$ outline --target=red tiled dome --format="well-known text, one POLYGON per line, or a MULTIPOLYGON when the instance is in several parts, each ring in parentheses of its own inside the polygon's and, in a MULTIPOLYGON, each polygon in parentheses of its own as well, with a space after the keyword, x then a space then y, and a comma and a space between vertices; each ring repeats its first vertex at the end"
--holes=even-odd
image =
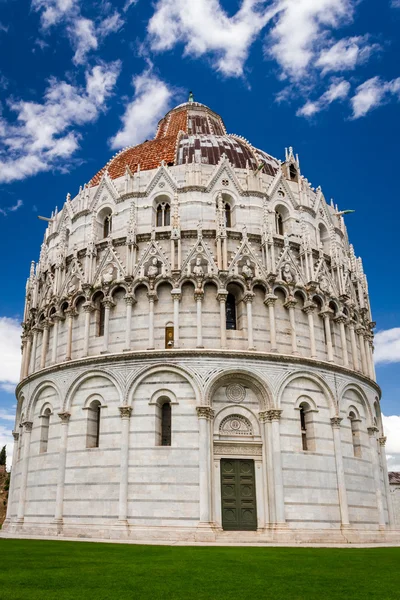
POLYGON ((124 175, 127 166, 133 172, 154 169, 158 167, 163 160, 167 165, 177 165, 194 162, 216 165, 224 153, 235 168, 257 168, 262 162, 264 171, 271 175, 275 174, 279 166, 279 162, 264 152, 253 148, 247 141, 240 137, 227 134, 222 118, 204 105, 196 102, 187 102, 172 109, 159 123, 155 139, 123 150, 110 160, 108 164, 95 175, 89 184, 93 186, 98 184, 106 169, 112 180, 124 175))

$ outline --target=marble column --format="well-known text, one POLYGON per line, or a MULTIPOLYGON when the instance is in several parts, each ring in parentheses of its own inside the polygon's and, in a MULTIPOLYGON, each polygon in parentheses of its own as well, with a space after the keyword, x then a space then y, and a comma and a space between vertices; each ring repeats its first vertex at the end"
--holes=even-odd
POLYGON ((352 358, 353 366, 354 370, 359 371, 360 369, 356 339, 354 323, 350 320, 348 327, 349 325, 350 335, 351 344, 352 358))
POLYGON ((121 419, 121 453, 120 478, 119 501, 119 512, 118 521, 122 524, 127 524, 128 510, 128 479, 129 475, 128 471, 129 463, 129 442, 130 420, 132 409, 130 406, 120 406, 119 408, 121 419))
POLYGON ((58 338, 59 332, 59 324, 62 319, 65 318, 58 314, 54 314, 52 317, 53 325, 52 347, 51 360, 51 364, 53 365, 57 363, 58 338))
POLYGON ((21 381, 24 377, 25 367, 27 348, 27 338, 25 334, 22 335, 21 346, 21 360, 20 375, 20 379, 21 381))
POLYGON ((274 497, 274 488, 272 450, 271 429, 271 419, 268 411, 263 411, 259 413, 259 419, 263 434, 263 463, 264 467, 263 471, 264 487, 264 493, 265 503, 267 508, 265 517, 267 522, 271 524, 275 522, 274 497))
POLYGON ((30 444, 33 421, 25 421, 23 424, 24 433, 23 438, 24 445, 23 450, 22 468, 20 484, 18 508, 17 513, 17 523, 22 524, 24 520, 27 482, 29 466, 30 450, 30 444))
POLYGON ((196 303, 197 309, 196 327, 197 331, 197 337, 196 348, 203 348, 202 324, 202 305, 204 294, 203 290, 196 290, 194 295, 196 303))
POLYGON ((84 337, 84 343, 83 356, 86 357, 89 355, 90 331, 90 316, 92 311, 93 313, 94 307, 91 302, 86 302, 83 304, 83 308, 85 316, 84 337))
POLYGON ((293 297, 289 297, 287 301, 285 302, 284 306, 289 312, 289 318, 290 322, 291 334, 292 354, 298 355, 297 338, 296 326, 295 315, 295 307, 297 302, 293 297))
POLYGON ((34 373, 36 369, 35 366, 36 360, 36 356, 37 344, 38 332, 41 330, 36 326, 32 328, 33 336, 32 346, 31 353, 31 363, 29 371, 29 373, 34 373))
POLYGON ((395 518, 392 497, 390 489, 389 478, 388 474, 387 461, 385 451, 385 447, 387 438, 383 436, 378 439, 380 446, 380 461, 383 473, 384 480, 385 484, 385 491, 387 503, 389 522, 389 527, 394 527, 395 523, 395 518))
POLYGON ((276 526, 281 527, 286 525, 284 499, 283 477, 281 459, 280 432, 280 421, 282 410, 272 409, 268 411, 271 421, 272 444, 273 460, 274 486, 275 498, 275 508, 276 526))
POLYGON ((356 332, 359 337, 359 342, 361 358, 362 372, 364 375, 368 376, 368 368, 365 351, 364 334, 364 328, 360 327, 356 329, 356 332))
POLYGON ((149 341, 148 350, 154 349, 154 304, 156 300, 156 293, 153 291, 149 291, 147 295, 148 295, 149 305, 149 321, 148 319, 149 327, 149 341))
POLYGON ((314 314, 316 307, 315 303, 310 302, 306 302, 302 310, 307 314, 309 330, 310 342, 311 358, 317 359, 315 332, 314 314))
MULTIPOLYGON (((15 479, 13 472, 12 472, 9 489, 8 498, 7 510, 6 517, 4 524, 9 524, 11 520, 11 506, 14 499, 13 496, 14 495, 15 479)), ((12 465, 14 470, 16 474, 16 469, 18 453, 18 445, 19 433, 15 431, 12 432, 14 442, 13 446, 12 465)))
POLYGON ((180 330, 179 332, 180 326, 179 320, 180 314, 180 303, 182 296, 180 289, 174 289, 171 293, 173 300, 174 334, 174 348, 179 348, 180 342, 180 330))
POLYGON ((254 294, 249 292, 244 295, 243 300, 246 304, 247 314, 247 318, 248 340, 248 350, 255 350, 254 342, 253 325, 252 307, 252 303, 254 299, 254 294))
POLYGON ((45 368, 46 364, 46 358, 48 349, 49 333, 49 329, 50 325, 48 321, 46 319, 42 324, 43 329, 42 342, 41 354, 40 367, 41 369, 45 368))
POLYGON ((345 327, 346 322, 347 324, 347 319, 345 315, 341 313, 334 321, 339 324, 341 343, 342 351, 343 365, 347 368, 349 365, 347 343, 345 327))
POLYGON ((343 461, 340 427, 342 418, 338 417, 331 418, 331 423, 333 432, 334 448, 335 455, 336 473, 338 489, 339 502, 341 521, 341 527, 346 528, 350 527, 348 504, 343 461))
POLYGON ((330 324, 330 320, 332 312, 329 308, 324 310, 319 313, 323 317, 325 333, 326 342, 327 356, 329 362, 334 362, 333 349, 331 331, 330 324))
POLYGON ((211 446, 210 425, 214 416, 214 412, 212 408, 208 406, 198 406, 196 408, 199 421, 199 466, 200 476, 199 483, 200 487, 199 491, 200 497, 200 524, 207 525, 211 522, 211 475, 210 471, 211 467, 211 446))
POLYGON ((226 330, 226 300, 229 293, 225 290, 218 290, 217 298, 220 304, 220 330, 221 348, 223 349, 227 347, 226 330))
POLYGON ((61 525, 63 521, 63 507, 64 499, 65 477, 67 450, 68 428, 69 421, 71 414, 68 412, 57 413, 61 421, 60 426, 59 458, 57 478, 56 503, 54 520, 59 525, 61 525))
POLYGON ((105 297, 102 302, 105 310, 104 315, 104 329, 103 344, 103 348, 102 353, 109 353, 109 338, 110 312, 111 308, 116 305, 115 304, 110 297, 105 297))
POLYGON ((372 338, 369 334, 364 336, 365 347, 366 361, 368 370, 368 374, 371 379, 374 380, 376 379, 374 366, 373 359, 372 347, 373 345, 372 338))
POLYGON ((379 464, 377 440, 376 434, 378 431, 378 427, 368 427, 368 431, 370 444, 370 451, 371 459, 373 470, 374 482, 375 486, 377 507, 379 524, 379 529, 385 529, 386 527, 382 494, 380 476, 380 468, 379 464))
POLYGON ((66 309, 65 313, 67 317, 67 337, 66 352, 65 361, 67 361, 71 360, 72 354, 72 341, 73 323, 73 319, 76 313, 75 313, 74 309, 66 309))
POLYGON ((27 341, 26 354, 24 363, 24 367, 23 378, 25 378, 28 376, 30 369, 31 354, 32 344, 32 334, 28 332, 27 337, 27 341))
POLYGON ((132 294, 127 293, 125 296, 126 312, 126 322, 125 345, 125 351, 131 351, 131 341, 132 319, 132 308, 136 300, 132 294))
POLYGON ((273 294, 269 294, 265 296, 264 305, 268 306, 269 316, 270 340, 270 352, 277 352, 276 326, 275 315, 275 304, 278 297, 273 294))

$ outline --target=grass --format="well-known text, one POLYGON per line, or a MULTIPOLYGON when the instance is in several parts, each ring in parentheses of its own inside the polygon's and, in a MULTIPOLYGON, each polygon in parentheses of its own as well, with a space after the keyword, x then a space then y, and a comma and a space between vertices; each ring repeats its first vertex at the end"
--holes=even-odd
POLYGON ((156 600, 229 600, 300 599, 315 600, 346 599, 381 600, 398 599, 400 595, 398 572, 400 561, 400 548, 354 549, 188 547, 148 546, 99 543, 0 539, 0 600, 123 600, 127 599, 156 600))

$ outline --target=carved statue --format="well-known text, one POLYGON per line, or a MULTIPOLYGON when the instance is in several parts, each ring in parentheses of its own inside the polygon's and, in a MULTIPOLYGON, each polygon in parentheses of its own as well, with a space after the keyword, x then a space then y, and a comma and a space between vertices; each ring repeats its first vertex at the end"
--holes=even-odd
POLYGON ((150 278, 154 278, 158 275, 159 271, 157 258, 155 257, 154 256, 147 270, 147 276, 150 278))
POLYGON ((289 284, 294 282, 294 278, 292 272, 291 267, 289 263, 285 263, 283 267, 282 273, 282 277, 285 282, 289 284))
POLYGON ((249 259, 248 258, 242 268, 242 274, 245 279, 252 279, 254 276, 254 272, 249 259))
POLYGON ((319 280, 319 285, 321 290, 326 293, 330 293, 331 288, 330 285, 328 277, 326 275, 322 274, 319 280))
POLYGON ((201 258, 199 255, 196 259, 195 265, 193 268, 193 274, 197 277, 203 277, 204 275, 204 270, 201 264, 201 258))
POLYGON ((113 277, 114 269, 113 265, 109 265, 102 274, 102 280, 103 284, 109 284, 113 281, 113 277))

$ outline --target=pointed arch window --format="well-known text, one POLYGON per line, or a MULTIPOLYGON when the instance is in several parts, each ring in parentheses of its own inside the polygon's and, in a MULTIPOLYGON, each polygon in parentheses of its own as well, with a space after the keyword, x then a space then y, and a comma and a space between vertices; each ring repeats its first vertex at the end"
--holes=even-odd
POLYGON ((275 211, 275 225, 276 233, 279 235, 284 235, 283 217, 279 211, 275 211))
POLYGON ((350 411, 348 419, 349 417, 350 423, 352 436, 353 454, 354 457, 361 458, 362 456, 361 442, 360 427, 360 421, 354 411, 350 411))
POLYGON ((48 448, 49 432, 50 424, 51 408, 46 408, 41 416, 40 439, 39 453, 46 453, 48 448))
POLYGON ((226 312, 226 330, 236 330, 237 328, 236 305, 236 301, 235 297, 232 293, 228 293, 226 300, 226 304, 225 308, 226 312))
POLYGON ((164 225, 166 226, 170 226, 170 213, 171 213, 169 204, 166 204, 164 210, 164 225))
POLYGON ((105 216, 103 224, 103 237, 106 238, 112 233, 112 215, 110 214, 105 216))
POLYGON ((87 427, 86 448, 99 448, 100 439, 101 403, 97 400, 93 400, 89 405, 87 411, 87 427))

